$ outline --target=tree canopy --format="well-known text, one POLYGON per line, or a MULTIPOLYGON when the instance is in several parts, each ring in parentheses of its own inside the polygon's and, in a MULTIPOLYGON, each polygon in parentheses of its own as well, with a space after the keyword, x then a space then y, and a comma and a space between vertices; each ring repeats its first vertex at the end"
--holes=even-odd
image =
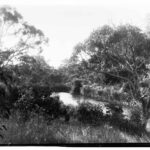
POLYGON ((39 52, 40 52, 43 50, 43 46, 48 43, 48 39, 40 29, 38 29, 24 20, 21 14, 14 8, 7 6, 5 6, 0 8, 0 65, 1 67, 8 64, 9 63, 13 62, 14 60, 17 61, 17 58, 30 50, 31 51, 35 50, 39 52))
MULTIPOLYGON (((145 33, 144 33, 138 28, 134 26, 128 25, 122 25, 124 26, 120 26, 113 28, 109 26, 104 26, 101 28, 99 28, 91 33, 89 37, 82 43, 79 43, 75 48, 72 56, 70 60, 73 64, 81 62, 84 64, 85 69, 91 70, 98 73, 107 73, 113 72, 114 77, 115 76, 119 76, 118 72, 121 71, 127 71, 132 74, 138 73, 144 73, 146 69, 145 65, 149 63, 150 45, 150 40, 145 33)), ((121 79, 124 76, 120 76, 121 79)))

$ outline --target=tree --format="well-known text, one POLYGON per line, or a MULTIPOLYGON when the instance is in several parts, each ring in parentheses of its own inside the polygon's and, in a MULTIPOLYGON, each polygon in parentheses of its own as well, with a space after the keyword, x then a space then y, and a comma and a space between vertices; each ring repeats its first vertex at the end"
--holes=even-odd
POLYGON ((29 51, 37 51, 39 54, 42 50, 44 45, 49 43, 48 42, 48 38, 46 38, 43 32, 32 25, 25 21, 24 20, 21 14, 14 8, 12 8, 8 6, 2 6, 4 7, 0 7, 0 82, 0 86, 2 93, 0 93, 1 100, 0 98, 1 103, 5 103, 12 100, 12 101, 17 100, 18 93, 17 89, 18 77, 19 77, 15 69, 15 68, 14 64, 19 63, 17 62, 21 60, 21 57, 25 56, 29 51))
POLYGON ((44 44, 48 43, 48 38, 46 38, 43 32, 32 25, 31 26, 28 22, 24 21, 22 15, 14 8, 12 8, 8 6, 5 6, 0 8, 0 67, 5 66, 9 64, 15 60, 15 62, 17 58, 25 53, 29 50, 38 50, 40 53, 42 50, 42 48, 44 44))
POLYGON ((47 85, 49 82, 48 78, 50 73, 51 73, 53 69, 47 64, 42 56, 34 56, 24 55, 19 58, 20 63, 16 64, 12 69, 14 70, 18 77, 17 84, 18 85, 22 85, 32 87, 33 84, 43 85, 47 85))
MULTIPOLYGON (((120 79, 128 84, 130 88, 130 94, 132 95, 133 99, 138 101, 142 104, 143 112, 143 126, 145 126, 149 116, 150 104, 150 99, 148 95, 143 93, 145 92, 141 90, 140 82, 141 83, 143 78, 147 75, 148 71, 148 67, 147 69, 145 65, 149 64, 150 44, 150 39, 138 28, 134 26, 129 25, 119 26, 115 28, 112 28, 108 26, 105 26, 92 32, 88 39, 84 43, 80 44, 80 51, 78 46, 78 49, 74 52, 75 56, 80 57, 81 52, 86 53, 88 57, 85 69, 90 70, 95 73, 99 76, 101 74, 105 75, 109 75, 120 79), (125 72, 129 72, 129 76, 125 76, 125 72)), ((76 58, 76 60, 80 60, 78 59, 76 58)))

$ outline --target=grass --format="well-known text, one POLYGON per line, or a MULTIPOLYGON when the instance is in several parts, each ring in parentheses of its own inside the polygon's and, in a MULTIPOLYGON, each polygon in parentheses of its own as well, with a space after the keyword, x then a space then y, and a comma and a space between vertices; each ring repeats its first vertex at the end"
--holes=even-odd
MULTIPOLYGON (((24 122, 18 118, 20 118, 19 114, 14 114, 10 116, 9 120, 1 120, 3 123, 7 128, 7 130, 2 132, 4 133, 3 134, 4 138, 0 140, 0 144, 10 145, 17 144, 21 145, 21 144, 25 145, 26 144, 30 145, 31 144, 55 144, 86 143, 123 143, 138 142, 136 143, 150 142, 150 136, 144 134, 141 136, 130 134, 127 132, 122 130, 118 127, 117 126, 113 126, 113 124, 105 123, 102 120, 101 124, 95 125, 97 124, 86 124, 77 120, 72 118, 69 122, 65 122, 63 118, 58 119, 50 121, 49 122, 45 120, 45 118, 41 115, 38 116, 37 114, 31 115, 31 116, 28 121, 24 122)), ((125 124, 126 128, 129 128, 126 126, 125 124)))
POLYGON ((122 137, 119 130, 109 126, 110 125, 93 126, 86 124, 84 124, 75 120, 72 120, 68 123, 63 120, 54 120, 49 123, 46 122, 42 116, 35 116, 24 123, 18 120, 17 116, 11 116, 9 120, 2 121, 6 124, 8 130, 3 132, 4 139, 0 140, 0 144, 4 144, 8 145, 15 144, 56 144, 61 143, 59 144, 70 143, 124 143, 128 141, 122 137))

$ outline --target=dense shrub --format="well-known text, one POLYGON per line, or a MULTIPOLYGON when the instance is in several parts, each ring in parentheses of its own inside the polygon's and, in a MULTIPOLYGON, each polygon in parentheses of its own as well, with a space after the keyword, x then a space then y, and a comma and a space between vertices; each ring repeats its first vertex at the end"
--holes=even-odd
POLYGON ((32 88, 32 92, 34 97, 35 100, 36 98, 36 101, 41 100, 42 97, 46 97, 50 96, 52 92, 49 86, 45 85, 40 85, 36 84, 31 87, 32 88))
POLYGON ((84 103, 80 104, 80 105, 78 109, 78 120, 85 123, 92 123, 97 124, 101 122, 104 116, 103 115, 102 109, 100 105, 93 105, 90 103, 84 103))
POLYGON ((135 108, 131 110, 131 114, 130 121, 136 126, 142 126, 142 115, 141 117, 142 112, 141 112, 140 108, 136 107, 135 108))
POLYGON ((9 103, 10 92, 8 86, 8 85, 1 81, 0 82, 0 118, 4 118, 8 119, 10 114, 10 110, 9 103))
POLYGON ((64 91, 68 90, 68 87, 61 85, 63 86, 54 87, 53 89, 50 87, 46 85, 40 85, 36 84, 32 85, 32 83, 30 86, 26 85, 23 85, 19 87, 18 92, 19 93, 17 101, 14 104, 14 109, 19 111, 21 114, 23 120, 26 121, 30 116, 31 112, 41 113, 39 112, 42 111, 46 115, 49 120, 57 118, 61 116, 67 116, 68 112, 67 109, 59 99, 59 97, 50 97, 51 93, 52 95, 52 90, 59 91, 66 90, 64 91))
POLYGON ((95 98, 93 99, 101 100, 109 102, 114 101, 121 103, 125 103, 123 102, 129 103, 131 101, 131 97, 128 93, 124 92, 120 92, 119 89, 120 89, 119 85, 113 86, 99 86, 94 84, 92 85, 83 85, 82 89, 81 90, 81 94, 86 97, 95 98))
POLYGON ((13 86, 10 88, 10 92, 9 103, 11 106, 12 108, 12 106, 19 98, 19 87, 15 86, 13 86))
POLYGON ((106 87, 104 87, 93 84, 94 85, 85 85, 83 86, 81 91, 83 92, 81 92, 83 96, 88 97, 94 98, 97 99, 101 99, 101 98, 109 100, 110 98, 110 89, 109 89, 106 87))
POLYGON ((88 85, 85 85, 83 86, 81 91, 83 91, 80 93, 84 96, 89 97, 94 97, 98 96, 98 90, 93 87, 88 85))
POLYGON ((30 113, 34 108, 35 104, 35 100, 33 95, 32 88, 28 88, 30 89, 23 90, 21 94, 20 92, 20 98, 15 102, 14 107, 14 108, 20 112, 22 117, 23 121, 25 121, 30 117, 30 113))
POLYGON ((119 128, 121 130, 129 133, 135 135, 135 134, 141 136, 143 131, 143 129, 141 123, 141 113, 139 109, 137 109, 129 110, 131 114, 130 117, 126 118, 124 114, 123 113, 123 108, 120 106, 116 105, 112 103, 111 103, 107 105, 107 107, 112 113, 112 114, 109 118, 109 123, 115 127, 119 128))
POLYGON ((61 85, 56 85, 50 88, 52 92, 68 92, 72 89, 70 87, 66 85, 60 84, 61 85))
POLYGON ((42 110, 46 115, 47 120, 51 121, 51 120, 59 118, 63 118, 66 120, 64 121, 69 121, 71 117, 75 117, 76 113, 76 109, 72 106, 68 105, 67 107, 65 104, 64 105, 62 101, 60 101, 59 96, 56 95, 58 94, 54 95, 50 97, 43 97, 41 100, 37 101, 36 102, 37 105, 41 108, 42 108, 42 110))
POLYGON ((53 119, 58 118, 61 114, 61 112, 63 104, 59 99, 59 97, 43 97, 43 98, 37 101, 36 100, 36 104, 40 107, 44 109, 42 110, 47 114, 48 114, 51 119, 53 119))
POLYGON ((113 103, 109 103, 105 105, 112 113, 113 114, 122 114, 123 112, 123 110, 121 106, 117 105, 116 104, 112 102, 113 103))

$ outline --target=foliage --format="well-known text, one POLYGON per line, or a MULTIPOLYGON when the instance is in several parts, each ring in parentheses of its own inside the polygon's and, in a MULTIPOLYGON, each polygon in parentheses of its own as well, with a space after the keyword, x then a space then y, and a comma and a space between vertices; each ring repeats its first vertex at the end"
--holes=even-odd
POLYGON ((149 53, 149 40, 147 36, 143 33, 136 27, 129 25, 123 25, 125 26, 121 26, 114 28, 114 29, 108 26, 105 26, 94 31, 84 43, 80 44, 80 48, 75 48, 75 52, 74 52, 72 57, 76 57, 80 58, 80 59, 73 64, 77 63, 79 67, 82 63, 82 67, 84 68, 83 74, 85 72, 89 72, 88 78, 90 75, 94 76, 94 75, 98 76, 101 74, 104 76, 109 75, 115 78, 115 77, 121 79, 127 83, 129 79, 132 84, 136 78, 134 72, 139 77, 141 73, 145 73, 146 69, 145 66, 147 62, 148 58, 147 57, 149 53), (79 54, 83 53, 89 56, 88 59, 81 59, 81 58, 79 54), (130 73, 129 76, 125 77, 125 73, 130 73), (140 50, 141 49, 143 50, 142 54, 140 50))
POLYGON ((20 91, 20 95, 18 99, 14 104, 13 111, 18 110, 21 115, 21 116, 20 120, 27 121, 30 117, 32 113, 32 112, 39 113, 37 114, 42 113, 47 121, 50 121, 54 119, 61 118, 65 118, 66 122, 68 119, 68 122, 71 115, 73 118, 74 113, 74 109, 73 108, 69 106, 65 106, 62 101, 61 102, 58 96, 49 96, 51 95, 49 91, 45 91, 47 87, 38 86, 34 87, 30 87, 28 90, 27 87, 26 87, 20 91))
POLYGON ((33 96, 32 89, 30 88, 29 90, 25 89, 21 91, 20 92, 20 99, 19 97, 17 101, 16 101, 14 105, 16 110, 20 110, 18 111, 20 112, 22 117, 20 118, 25 121, 28 119, 29 119, 30 115, 30 113, 35 107, 34 108, 35 103, 35 100, 33 96))
POLYGON ((71 89, 70 86, 68 86, 64 84, 56 84, 58 85, 53 85, 55 86, 51 87, 51 91, 56 92, 70 92, 71 89))
MULTIPOLYGON (((30 67, 27 63, 34 63, 34 61, 33 57, 27 56, 26 58, 26 55, 29 50, 31 51, 37 49, 35 50, 41 51, 44 45, 48 43, 48 39, 47 39, 42 31, 31 25, 25 21, 24 20, 21 14, 14 8, 12 8, 8 6, 4 6, 0 8, 0 71, 1 91, 0 98, 1 96, 1 101, 5 106, 6 107, 10 109, 12 108, 14 103, 20 101, 26 103, 27 99, 31 100, 31 93, 30 89, 25 89, 23 88, 28 87, 32 88, 29 83, 32 75, 34 79, 38 79, 36 77, 39 72, 34 77, 31 73, 31 69, 27 68, 30 67), (27 62, 25 66, 25 63, 22 62, 27 62), (29 81, 27 84, 27 79, 29 81), (27 74, 28 71, 28 76, 27 74)), ((45 65, 48 65, 39 58, 37 58, 41 63, 43 65, 41 68, 45 65)), ((34 69, 37 69, 39 65, 38 66, 36 62, 36 68, 34 69)))
POLYGON ((29 50, 33 50, 35 49, 39 51, 39 52, 42 51, 43 48, 42 48, 44 44, 48 43, 48 39, 47 39, 42 31, 31 25, 25 21, 23 19, 22 15, 14 8, 12 8, 8 6, 5 6, 0 8, 0 18, 1 16, 0 23, 0 28, 1 26, 0 33, 0 59, 0 66, 5 66, 13 62, 20 56, 25 55, 23 54, 29 50), (12 40, 11 44, 7 42, 11 40, 12 40))
MULTIPOLYGON (((68 69, 72 66, 75 66, 75 72, 70 72, 72 77, 74 78, 78 76, 79 79, 87 80, 89 85, 95 83, 101 85, 112 84, 114 85, 120 83, 120 84, 125 83, 129 86, 128 94, 130 99, 138 101, 142 104, 143 110, 143 114, 145 117, 145 125, 147 119, 149 115, 148 113, 150 108, 150 102, 148 92, 145 94, 141 92, 141 88, 140 84, 143 80, 148 74, 149 69, 146 67, 149 63, 149 56, 150 41, 149 37, 136 26, 127 25, 123 25, 116 27, 111 27, 106 25, 92 32, 88 38, 82 43, 79 43, 75 48, 71 58, 70 57, 68 69)), ((121 97, 116 93, 112 94, 118 99, 121 97)), ((149 85, 145 89, 149 90, 149 85)))
POLYGON ((142 126, 142 112, 140 108, 139 107, 135 107, 131 112, 131 117, 130 118, 131 122, 132 122, 137 126, 142 126))
POLYGON ((103 116, 103 114, 101 106, 95 105, 94 106, 90 103, 86 102, 88 103, 84 103, 80 104, 79 108, 78 109, 78 117, 79 121, 83 122, 84 123, 88 123, 97 124, 101 123, 103 116))
POLYGON ((129 104, 130 100, 131 102, 132 100, 131 96, 127 93, 122 91, 121 93, 120 90, 120 85, 110 86, 101 86, 94 84, 90 84, 92 85, 83 85, 82 90, 81 88, 81 93, 83 96, 95 99, 99 101, 103 101, 111 103, 111 102, 113 103, 114 102, 122 104, 125 102, 125 103, 129 104))
POLYGON ((43 98, 39 100, 36 102, 38 106, 42 108, 44 112, 48 114, 50 119, 55 119, 59 117, 60 117, 62 108, 63 103, 62 105, 62 103, 59 99, 59 97, 52 97, 54 98, 48 97, 43 97, 43 98))
MULTIPOLYGON (((136 135, 141 136, 145 133, 145 130, 142 125, 141 114, 141 112, 136 109, 131 110, 131 116, 128 118, 126 118, 125 114, 122 112, 124 111, 122 106, 116 105, 115 103, 111 103, 105 104, 104 108, 102 105, 94 105, 90 103, 86 102, 88 103, 81 103, 78 109, 77 116, 78 120, 82 122, 83 123, 87 123, 91 125, 97 125, 108 124, 114 127, 119 129, 124 132, 126 132, 132 135, 136 135), (104 109, 106 109, 106 111, 104 114, 104 109)), ((129 111, 130 111, 129 107, 128 110, 129 111)))

